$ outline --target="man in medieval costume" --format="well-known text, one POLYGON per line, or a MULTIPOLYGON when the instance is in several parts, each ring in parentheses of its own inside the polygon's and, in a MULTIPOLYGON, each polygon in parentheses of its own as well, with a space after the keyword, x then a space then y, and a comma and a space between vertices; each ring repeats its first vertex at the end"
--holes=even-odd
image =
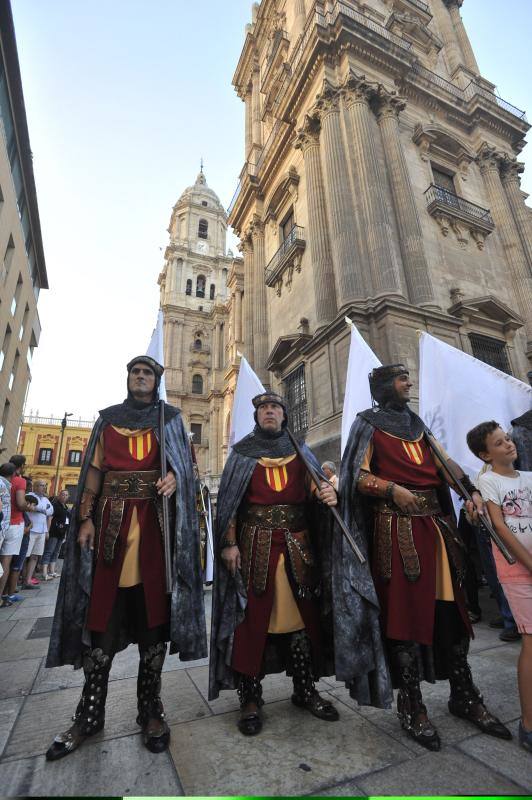
MULTIPOLYGON (((472 631, 461 588, 464 571, 460 542, 454 521, 449 489, 452 483, 435 453, 428 430, 421 419, 408 408, 412 383, 403 364, 375 368, 369 377, 371 393, 377 406, 360 413, 352 426, 342 462, 340 481, 343 519, 356 534, 366 539, 371 556, 372 573, 381 608, 381 626, 394 686, 398 688, 397 707, 401 725, 415 741, 430 750, 440 750, 440 737, 429 719, 422 699, 420 680, 450 679, 449 712, 470 721, 485 733, 504 739, 512 738, 508 729, 485 708, 482 696, 474 684, 467 658, 472 631)), ((468 513, 475 515, 483 511, 482 497, 460 467, 449 461, 454 473, 473 497, 468 513)))
MULTIPOLYGON (((258 734, 262 727, 262 679, 265 674, 286 670, 293 677, 294 691, 291 702, 323 720, 336 721, 339 715, 334 706, 317 692, 314 682, 322 675, 332 673, 330 646, 331 625, 325 631, 318 597, 323 578, 317 537, 325 535, 327 506, 337 505, 336 491, 324 480, 319 488, 311 482, 304 463, 287 432, 287 411, 284 399, 274 392, 264 392, 253 399, 256 426, 253 432, 234 445, 223 472, 218 495, 215 549, 218 555, 214 581, 210 668, 210 699, 217 698, 220 689, 238 689, 241 709, 238 728, 245 735, 258 734)), ((305 445, 299 445, 304 456, 319 473, 319 464, 305 445)))
POLYGON ((207 655, 198 522, 190 445, 178 408, 157 402, 163 367, 149 356, 138 356, 127 364, 127 399, 122 403, 102 410, 91 434, 81 471, 78 497, 71 521, 46 666, 52 667, 70 664, 85 671, 85 681, 72 726, 55 738, 46 755, 48 760, 56 760, 74 751, 85 739, 103 729, 109 675, 114 655, 131 643, 138 643, 140 657, 137 688, 138 708, 137 722, 141 727, 145 746, 154 753, 167 749, 170 735, 160 698, 161 673, 169 640, 171 653, 179 653, 181 661, 200 659, 207 655), (169 497, 172 592, 167 594, 162 526, 162 495, 169 497), (161 405, 164 409, 164 438, 167 463, 161 471, 160 438, 161 405))
MULTIPOLYGON (((532 408, 517 418, 512 421, 509 433, 513 440, 517 450, 517 460, 515 464, 516 469, 524 471, 532 471, 532 408)), ((532 370, 527 375, 529 381, 532 386, 532 370)))

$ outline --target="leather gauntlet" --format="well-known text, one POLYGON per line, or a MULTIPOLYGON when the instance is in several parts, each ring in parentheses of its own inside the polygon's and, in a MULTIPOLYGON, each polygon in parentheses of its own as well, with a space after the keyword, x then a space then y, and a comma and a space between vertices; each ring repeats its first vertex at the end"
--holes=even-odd
POLYGON ((82 522, 88 519, 92 519, 96 502, 96 493, 92 490, 86 487, 83 491, 78 512, 78 521, 82 522))

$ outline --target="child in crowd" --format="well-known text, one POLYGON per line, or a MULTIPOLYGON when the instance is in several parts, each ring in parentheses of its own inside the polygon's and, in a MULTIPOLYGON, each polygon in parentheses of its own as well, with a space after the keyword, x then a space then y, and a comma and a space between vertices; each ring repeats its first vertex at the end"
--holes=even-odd
POLYGON ((480 475, 478 485, 487 506, 492 523, 516 561, 513 565, 509 565, 495 545, 493 549, 498 577, 510 606, 518 629, 522 636, 522 646, 518 664, 518 682, 522 717, 519 724, 519 742, 532 753, 532 472, 517 471, 513 467, 518 454, 512 440, 494 420, 477 425, 467 435, 467 443, 473 454, 491 466, 491 470, 480 475))

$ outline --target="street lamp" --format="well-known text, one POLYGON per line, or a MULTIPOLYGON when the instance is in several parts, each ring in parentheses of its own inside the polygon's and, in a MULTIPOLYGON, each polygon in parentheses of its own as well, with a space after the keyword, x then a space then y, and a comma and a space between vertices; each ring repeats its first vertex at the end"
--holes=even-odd
POLYGON ((67 417, 72 416, 72 413, 65 412, 64 416, 61 422, 61 433, 59 449, 54 483, 54 495, 58 495, 58 481, 60 465, 62 448, 65 429, 67 425, 67 417))

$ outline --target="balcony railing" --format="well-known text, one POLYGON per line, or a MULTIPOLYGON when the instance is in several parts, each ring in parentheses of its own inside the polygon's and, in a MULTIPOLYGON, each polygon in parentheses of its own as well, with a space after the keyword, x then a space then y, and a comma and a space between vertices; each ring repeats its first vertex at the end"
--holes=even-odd
POLYGON ((265 281, 268 286, 274 286, 276 282, 280 279, 285 268, 292 262, 295 255, 304 251, 306 244, 304 236, 304 230, 301 226, 294 225, 271 260, 265 268, 265 281))
POLYGON ((407 41, 389 31, 381 25, 375 22, 368 17, 342 2, 336 2, 331 13, 328 16, 328 23, 334 23, 340 14, 347 16, 366 28, 380 35, 381 37, 406 50, 410 50, 412 45, 407 41))
POLYGON ((409 0, 410 3, 428 14, 430 14, 430 9, 427 3, 423 2, 423 0, 409 0))
POLYGON ((464 95, 467 100, 471 99, 474 95, 479 95, 492 102, 496 103, 501 108, 526 122, 527 120, 525 111, 523 111, 497 95, 478 85, 475 81, 471 81, 464 91, 464 95))
POLYGON ((436 206, 443 206, 450 211, 458 212, 473 220, 492 228, 495 226, 489 209, 486 209, 462 198, 449 190, 432 183, 425 193, 429 212, 436 206))
MULTIPOLYGON (((48 417, 39 416, 31 414, 32 415, 24 415, 23 420, 24 424, 37 424, 61 427, 62 418, 48 417)), ((95 423, 95 419, 91 421, 79 419, 71 419, 67 418, 67 427, 72 428, 85 428, 92 429, 95 423)))

